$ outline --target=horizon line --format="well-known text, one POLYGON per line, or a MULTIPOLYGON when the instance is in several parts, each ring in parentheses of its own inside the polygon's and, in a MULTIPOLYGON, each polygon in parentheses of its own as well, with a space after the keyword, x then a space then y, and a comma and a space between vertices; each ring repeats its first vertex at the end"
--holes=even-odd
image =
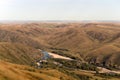
POLYGON ((41 22, 46 23, 44 22, 48 23, 46 22, 51 23, 56 23, 54 22, 58 23, 56 22, 61 23, 75 23, 82 22, 86 23, 95 22, 120 22, 120 20, 0 20, 0 23, 14 23, 15 22, 20 23, 24 22, 22 23, 27 22, 27 23, 31 22, 29 23, 34 22, 41 22))

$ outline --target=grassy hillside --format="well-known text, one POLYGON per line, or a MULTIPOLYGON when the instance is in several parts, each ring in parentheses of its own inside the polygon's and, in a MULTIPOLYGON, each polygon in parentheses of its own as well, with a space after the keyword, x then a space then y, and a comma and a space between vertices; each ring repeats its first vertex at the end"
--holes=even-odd
POLYGON ((19 43, 27 45, 27 46, 31 46, 35 48, 41 48, 46 50, 55 51, 65 54, 74 56, 75 57, 81 58, 81 57, 85 60, 91 63, 92 60, 94 57, 95 61, 94 59, 95 64, 99 62, 101 64, 106 63, 104 64, 109 65, 108 63, 120 66, 120 63, 116 61, 119 59, 120 43, 120 24, 116 23, 70 23, 66 24, 50 23, 27 23, 25 24, 2 24, 0 27, 0 41, 3 42, 19 43), (103 56, 99 59, 97 58, 100 56, 103 56), (118 57, 111 57, 109 56, 114 56, 113 55, 118 57), (68 51, 65 51, 66 50, 68 51))
MULTIPOLYGON (((60 23, 26 23, 24 24, 1 24, 0 27, 0 59, 11 62, 15 63, 24 64, 30 64, 35 60, 39 58, 40 58, 41 54, 39 53, 37 49, 43 49, 48 51, 55 52, 55 53, 67 56, 72 57, 79 60, 79 59, 87 62, 91 64, 93 64, 105 67, 111 68, 115 68, 120 69, 120 61, 119 63, 120 57, 120 24, 116 23, 60 23)), ((64 76, 66 74, 65 72, 64 76)))
POLYGON ((120 56, 119 54, 120 52, 120 37, 119 32, 120 34, 120 29, 119 25, 103 24, 98 24, 100 23, 96 24, 84 24, 79 26, 60 28, 60 31, 55 34, 50 38, 51 40, 49 41, 52 46, 58 48, 58 49, 61 48, 67 49, 69 50, 68 54, 72 53, 70 54, 72 55, 76 54, 76 56, 81 56, 86 60, 89 62, 91 62, 93 59, 95 64, 97 63, 108 66, 111 65, 113 66, 114 65, 120 66, 120 63, 116 60, 119 60, 120 56))
POLYGON ((14 64, 3 61, 0 60, 0 80, 119 80, 119 76, 114 76, 95 74, 95 73, 91 71, 79 70, 68 70, 63 68, 57 69, 47 68, 35 69, 35 68, 23 65, 14 64))
POLYGON ((40 58, 41 58, 42 55, 41 54, 37 49, 27 46, 20 44, 12 43, 4 42, 0 42, 0 59, 6 61, 13 62, 11 63, 24 64, 29 64, 29 65, 35 62, 35 60, 36 60, 40 58))
POLYGON ((46 69, 38 70, 31 67, 27 66, 18 65, 9 63, 8 62, 0 61, 0 80, 76 80, 76 79, 61 72, 57 70, 51 69, 46 69))
POLYGON ((29 46, 36 47, 36 48, 40 47, 40 45, 37 41, 33 40, 30 38, 22 34, 19 34, 15 32, 11 31, 4 30, 0 30, 0 42, 6 42, 19 43, 24 44, 29 46))

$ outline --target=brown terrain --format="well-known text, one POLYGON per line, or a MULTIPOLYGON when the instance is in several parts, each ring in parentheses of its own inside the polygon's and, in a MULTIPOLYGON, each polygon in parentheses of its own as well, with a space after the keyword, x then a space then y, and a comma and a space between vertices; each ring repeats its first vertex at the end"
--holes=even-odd
MULTIPOLYGON (((120 69, 120 24, 118 23, 18 23, 14 24, 10 23, 2 24, 1 22, 0 27, 0 61, 1 59, 0 63, 0 80, 17 80, 12 77, 9 76, 13 75, 17 78, 19 76, 13 73, 14 72, 21 75, 20 79, 16 79, 19 80, 23 80, 21 79, 28 80, 38 80, 38 79, 39 77, 43 79, 39 79, 40 80, 49 80, 43 78, 44 75, 45 76, 49 77, 49 79, 50 80, 61 80, 58 75, 52 74, 53 76, 47 75, 51 73, 43 72, 45 74, 39 74, 39 69, 34 72, 25 71, 20 69, 21 66, 24 65, 24 67, 32 65, 43 56, 39 50, 38 49, 44 50, 55 53, 60 55, 69 57, 73 58, 73 57, 78 59, 89 64, 91 64, 97 66, 105 67, 111 69, 120 69), (8 77, 7 73, 3 74, 2 73, 5 69, 10 72, 8 77), (33 77, 32 79, 30 75, 37 75, 33 77), (14 67, 18 67, 15 69, 14 71, 14 67), (27 77, 24 76, 27 75, 27 77)), ((49 71, 52 72, 52 70, 56 72, 58 72, 58 74, 64 75, 64 80, 77 80, 77 79, 59 71, 53 69, 49 71)))

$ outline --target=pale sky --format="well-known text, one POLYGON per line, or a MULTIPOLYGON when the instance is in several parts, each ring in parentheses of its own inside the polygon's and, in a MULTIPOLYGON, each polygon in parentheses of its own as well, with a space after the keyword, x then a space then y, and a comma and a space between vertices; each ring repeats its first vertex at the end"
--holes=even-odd
POLYGON ((0 0, 0 20, 120 20, 120 0, 0 0))

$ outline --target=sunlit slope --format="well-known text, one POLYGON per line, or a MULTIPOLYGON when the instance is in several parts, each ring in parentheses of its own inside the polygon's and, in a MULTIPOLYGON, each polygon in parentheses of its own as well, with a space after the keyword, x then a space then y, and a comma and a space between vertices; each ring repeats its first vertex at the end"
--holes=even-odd
POLYGON ((119 63, 120 57, 120 48, 117 47, 112 45, 106 45, 104 46, 103 46, 92 51, 88 53, 86 57, 85 56, 85 60, 89 61, 88 62, 103 66, 113 67, 117 66, 115 67, 120 66, 120 61, 119 63))
POLYGON ((0 59, 3 60, 15 63, 22 64, 29 64, 29 65, 33 63, 31 62, 33 62, 37 59, 41 58, 41 54, 37 49, 27 46, 20 44, 11 43, 5 42, 0 42, 0 59))
MULTIPOLYGON (((70 70, 66 72, 62 72, 56 69, 46 68, 36 69, 32 67, 15 64, 10 63, 6 62, 0 60, 0 80, 97 80, 95 79, 100 80, 119 80, 119 78, 115 77, 104 77, 97 75, 96 75, 92 72, 91 71, 77 70, 70 70)), ((64 71, 63 69, 62 71, 64 71)))
POLYGON ((15 64, 7 63, 9 62, 0 61, 0 80, 62 80, 60 79, 69 80, 76 80, 76 79, 72 77, 60 72, 57 70, 50 69, 46 69, 38 70, 31 67, 25 66, 15 64))
POLYGON ((67 27, 63 28, 59 28, 60 31, 59 31, 51 37, 50 41, 49 39, 50 44, 59 49, 60 48, 68 49, 70 52, 67 53, 69 54, 77 54, 74 56, 81 56, 86 60, 91 63, 95 63, 94 64, 98 63, 105 66, 120 66, 120 63, 118 62, 120 58, 120 29, 119 25, 106 24, 102 24, 98 23, 100 24, 86 24, 81 26, 67 27))
MULTIPOLYGON (((93 57, 98 61, 102 64, 104 61, 108 66, 108 63, 114 63, 119 65, 120 63, 116 61, 119 59, 120 41, 120 24, 116 23, 69 23, 65 24, 63 23, 59 24, 55 23, 27 23, 25 24, 12 24, 2 25, 1 24, 0 29, 2 33, 0 33, 0 41, 2 42, 6 41, 5 42, 19 43, 34 47, 35 48, 43 48, 46 50, 51 50, 51 48, 54 48, 54 50, 56 49, 70 55, 81 58, 81 57, 89 62, 91 62, 91 60, 93 57), (113 58, 109 58, 110 56, 115 55, 113 61, 113 58), (98 58, 99 56, 104 56, 99 58, 99 61, 98 58), (108 57, 108 59, 107 60, 104 58, 108 57), (63 50, 67 50, 68 51, 63 51, 63 50), (118 57, 115 57, 116 56, 118 57), (108 62, 105 62, 106 61, 108 62), (111 61, 113 62, 110 62, 111 61)), ((96 61, 95 64, 97 63, 96 61)))

